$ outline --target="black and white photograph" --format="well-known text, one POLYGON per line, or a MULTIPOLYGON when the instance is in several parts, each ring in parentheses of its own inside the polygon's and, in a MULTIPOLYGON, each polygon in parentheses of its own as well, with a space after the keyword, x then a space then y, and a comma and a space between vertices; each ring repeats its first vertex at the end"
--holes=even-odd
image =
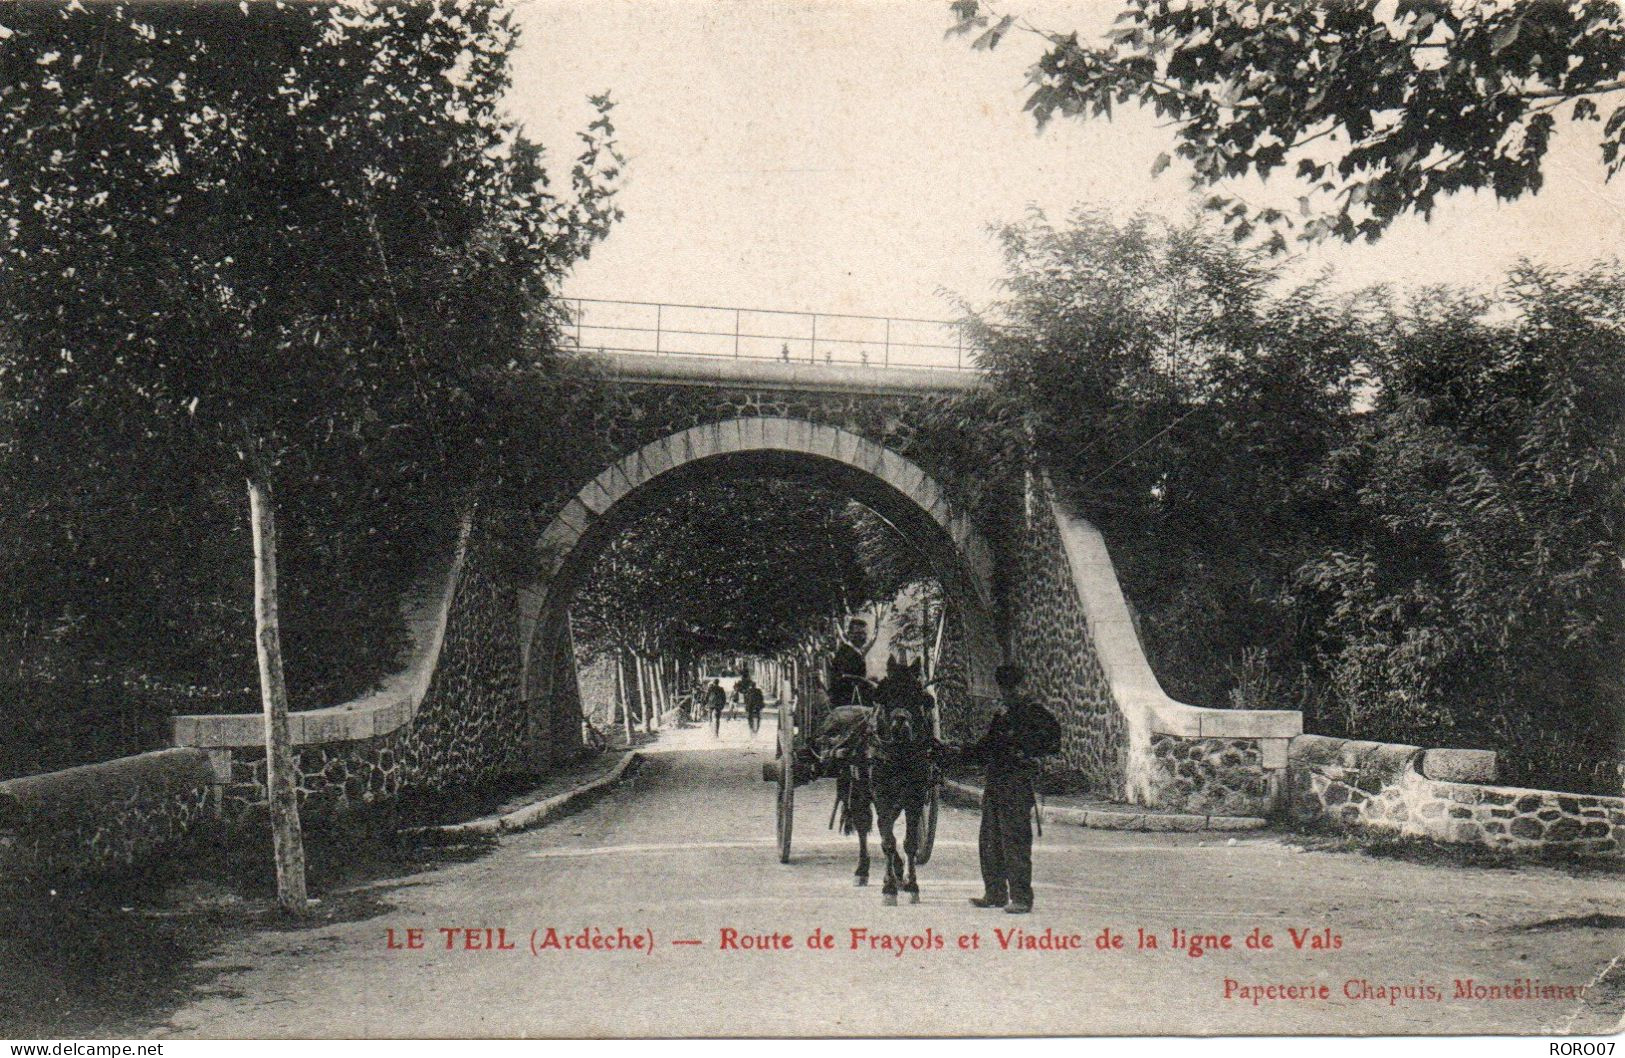
POLYGON ((5 0, 0 3, 0 1034, 14 1055, 203 1055, 186 1041, 749 1040, 749 1050, 847 1037, 925 1052, 971 1038, 1146 1038, 1396 1038, 1527 1038, 1522 1055, 1609 1055, 1625 1024, 1625 5, 1601 0, 5 0))

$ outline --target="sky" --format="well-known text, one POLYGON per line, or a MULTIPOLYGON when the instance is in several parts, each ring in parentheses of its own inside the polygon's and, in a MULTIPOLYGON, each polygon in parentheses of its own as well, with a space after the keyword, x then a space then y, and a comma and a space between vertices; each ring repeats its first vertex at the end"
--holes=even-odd
MULTIPOLYGON (((565 284, 570 296, 945 319, 956 316, 951 295, 980 306, 995 298, 1003 264, 989 226, 1018 219, 1034 204, 1056 219, 1077 204, 1186 217, 1196 201, 1181 162, 1152 179, 1152 162, 1174 142, 1150 114, 1129 109, 1108 121, 1058 120, 1040 134, 1023 110, 1025 70, 1043 49, 1039 38, 1015 33, 993 53, 972 51, 964 38, 943 38, 951 21, 946 0, 515 0, 522 34, 510 107, 565 176, 576 132, 592 119, 587 95, 610 90, 621 148, 628 160, 620 203, 627 216, 565 284)), ((1376 245, 1326 245, 1297 254, 1288 267, 1305 278, 1328 268, 1340 286, 1491 283, 1520 257, 1569 266, 1616 254, 1625 243, 1625 178, 1606 184, 1592 125, 1558 133, 1540 194, 1508 205, 1484 193, 1447 200, 1430 221, 1402 220, 1376 245)), ((1044 27, 1099 34, 1120 7, 1114 2, 1010 3, 1005 6, 1044 27)), ((1237 181, 1228 188, 1252 200, 1294 202, 1299 193, 1283 173, 1269 183, 1237 181)))

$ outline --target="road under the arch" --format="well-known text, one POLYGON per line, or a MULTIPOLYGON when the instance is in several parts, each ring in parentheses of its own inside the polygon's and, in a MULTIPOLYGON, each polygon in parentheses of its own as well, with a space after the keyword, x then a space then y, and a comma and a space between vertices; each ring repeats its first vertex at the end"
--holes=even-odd
POLYGON ((168 1031, 182 1036, 596 1036, 850 1034, 1411 1033, 1602 1031, 1619 1022, 1622 989, 1606 981, 1578 1002, 1452 1000, 1454 979, 1586 984, 1621 950, 1622 931, 1586 924, 1586 917, 1617 912, 1618 876, 1573 877, 1546 869, 1455 869, 1328 852, 1300 852, 1272 835, 1138 834, 1050 826, 1036 849, 1037 912, 1024 918, 973 909, 966 898, 979 892, 974 811, 946 809, 919 906, 881 907, 879 887, 853 889, 854 844, 825 830, 832 794, 827 782, 799 790, 794 863, 780 866, 774 845, 774 788, 759 779, 775 737, 770 718, 753 740, 741 719, 726 721, 720 741, 700 727, 677 732, 654 749, 635 778, 580 813, 505 841, 485 858, 379 884, 392 910, 368 919, 294 933, 265 932, 235 940, 211 961, 223 971, 214 986, 174 1014, 168 1031), (590 927, 654 937, 654 951, 527 951, 529 933, 551 927, 568 936, 590 927), (1276 938, 1273 951, 1134 951, 1138 928, 1168 941, 1175 927, 1191 933, 1230 934, 1238 946, 1255 926, 1276 938), (1226 978, 1251 985, 1325 983, 1333 995, 1327 1001, 1224 999, 1226 978), (1342 993, 1350 979, 1385 987, 1429 982, 1445 991, 1441 1001, 1349 1000, 1342 993), (994 929, 1081 936, 1082 950, 1001 951, 994 929), (442 928, 506 930, 512 951, 446 949, 442 928), (747 936, 789 935, 792 950, 719 950, 723 929, 747 936), (1296 952, 1287 928, 1336 933, 1336 951, 1296 952), (903 951, 851 941, 853 929, 905 938, 903 951), (426 932, 423 950, 391 950, 385 940, 415 927, 426 932), (1106 928, 1126 937, 1124 950, 1100 951, 1094 941, 1106 928), (805 940, 820 927, 835 939, 833 950, 809 950, 805 940), (908 947, 920 936, 942 937, 942 949, 908 947), (959 936, 979 933, 978 950, 959 950, 959 936))

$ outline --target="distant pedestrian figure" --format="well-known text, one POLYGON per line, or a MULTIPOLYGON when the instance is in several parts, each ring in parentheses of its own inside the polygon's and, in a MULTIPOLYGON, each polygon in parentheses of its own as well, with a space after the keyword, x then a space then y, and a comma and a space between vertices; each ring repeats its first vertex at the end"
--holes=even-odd
POLYGON ((712 680, 706 691, 706 706, 709 711, 714 737, 720 737, 720 725, 723 713, 727 704, 727 695, 719 680, 712 680))
POLYGON ((983 765, 986 774, 978 845, 985 893, 970 900, 977 907, 1004 907, 1009 914, 1028 913, 1034 907, 1031 880, 1032 816, 1039 759, 1060 751, 1061 729, 1056 717, 1019 690, 1024 674, 1019 666, 1005 663, 994 672, 1003 705, 981 740, 963 752, 962 760, 983 765))
POLYGON ((761 688, 755 684, 750 675, 747 673, 742 675, 735 687, 734 698, 743 703, 750 732, 754 735, 759 731, 765 700, 761 688))

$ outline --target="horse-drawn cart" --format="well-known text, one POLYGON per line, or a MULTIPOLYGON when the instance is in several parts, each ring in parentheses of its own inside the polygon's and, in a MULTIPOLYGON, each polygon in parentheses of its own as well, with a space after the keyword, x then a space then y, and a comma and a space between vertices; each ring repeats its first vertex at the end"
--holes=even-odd
MULTIPOLYGON (((855 698, 852 707, 838 710, 850 716, 852 708, 864 710, 861 727, 850 725, 843 730, 831 731, 823 723, 835 709, 815 717, 811 695, 794 702, 788 693, 779 697, 775 759, 762 765, 763 780, 776 783, 776 833, 780 863, 790 863, 796 787, 821 778, 838 777, 844 769, 867 768, 863 735, 872 734, 877 708, 855 698)), ((940 782, 932 781, 926 800, 914 863, 921 865, 928 863, 934 846, 940 805, 940 782)), ((941 737, 941 719, 934 696, 927 695, 931 741, 936 742, 941 737)), ((867 789, 867 783, 838 783, 838 790, 867 789)), ((841 805, 837 804, 837 813, 832 813, 832 827, 841 805)))

